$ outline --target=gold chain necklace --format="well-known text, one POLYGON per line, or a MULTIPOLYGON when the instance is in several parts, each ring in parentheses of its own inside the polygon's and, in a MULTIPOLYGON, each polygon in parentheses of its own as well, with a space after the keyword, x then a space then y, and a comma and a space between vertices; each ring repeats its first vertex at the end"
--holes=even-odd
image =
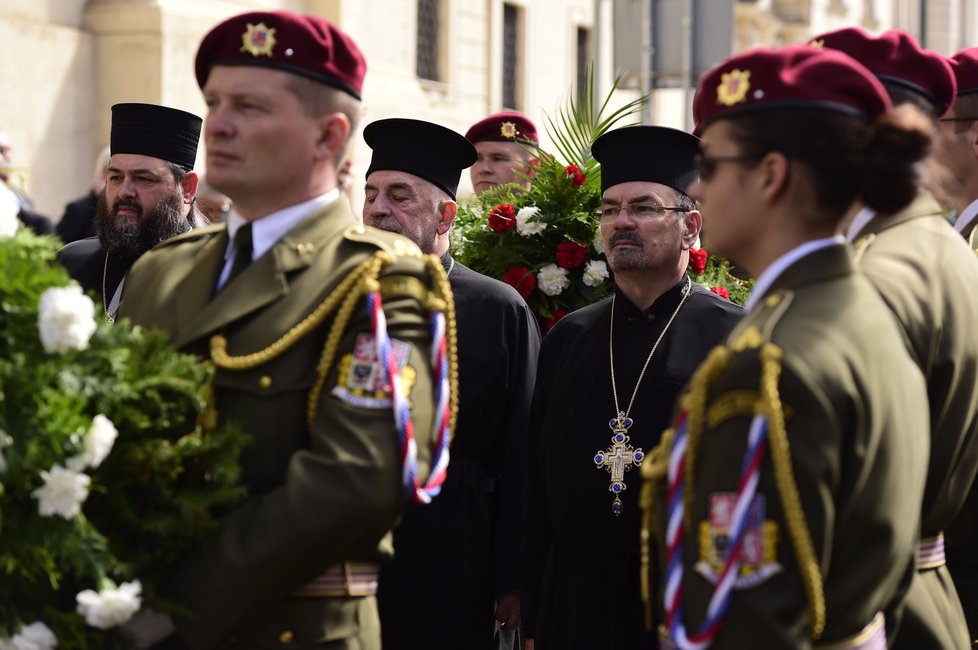
POLYGON ((611 382, 616 414, 609 422, 612 433, 611 446, 606 450, 599 450, 592 459, 598 469, 605 468, 611 475, 610 492, 615 495, 612 505, 613 515, 620 515, 623 507, 619 494, 626 489, 624 474, 634 466, 639 466, 646 456, 641 448, 635 448, 629 444, 630 437, 627 432, 634 422, 629 415, 647 369, 661 341, 692 291, 691 281, 687 280, 681 299, 653 346, 644 363, 625 411, 620 408, 615 377, 613 336, 615 303, 616 297, 612 296, 609 341, 609 354, 611 382))
POLYGON ((103 310, 109 323, 114 323, 114 318, 109 311, 106 296, 107 270, 109 263, 109 251, 106 249, 103 269, 102 282, 102 296, 103 310))

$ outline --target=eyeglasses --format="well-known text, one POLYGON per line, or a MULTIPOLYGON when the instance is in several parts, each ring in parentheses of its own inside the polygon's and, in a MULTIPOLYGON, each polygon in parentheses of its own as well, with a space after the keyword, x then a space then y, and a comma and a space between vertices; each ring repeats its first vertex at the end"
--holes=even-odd
POLYGON ((727 156, 708 157, 700 152, 694 155, 694 164, 701 181, 708 181, 716 172, 718 166, 722 163, 742 163, 760 160, 763 154, 755 154, 727 156))
POLYGON ((606 206, 595 210, 592 214, 595 218, 606 220, 614 219, 623 211, 627 212, 637 219, 651 219, 667 212, 688 212, 688 210, 678 207, 668 207, 651 204, 643 204, 628 204, 620 206, 606 206))

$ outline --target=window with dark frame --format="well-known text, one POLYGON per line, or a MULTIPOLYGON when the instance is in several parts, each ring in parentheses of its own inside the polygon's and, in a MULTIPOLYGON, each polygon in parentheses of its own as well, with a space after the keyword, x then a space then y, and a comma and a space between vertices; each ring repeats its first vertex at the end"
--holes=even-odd
POLYGON ((508 109, 520 110, 518 88, 520 54, 519 49, 519 10, 515 5, 504 4, 503 19, 502 79, 502 94, 503 106, 508 109))
POLYGON ((582 27, 577 27, 576 75, 577 99, 581 99, 585 93, 587 82, 587 76, 588 66, 591 59, 590 50, 590 30, 582 27))
POLYGON ((418 0, 417 25, 417 75, 421 78, 440 82, 441 78, 439 68, 439 32, 440 0, 418 0))

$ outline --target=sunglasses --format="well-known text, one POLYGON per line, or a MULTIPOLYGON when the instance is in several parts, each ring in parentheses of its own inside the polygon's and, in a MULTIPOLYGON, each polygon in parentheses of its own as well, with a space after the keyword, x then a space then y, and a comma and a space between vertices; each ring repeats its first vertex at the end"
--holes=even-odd
POLYGON ((755 154, 709 157, 701 153, 694 154, 694 164, 701 181, 708 181, 714 176, 720 164, 725 163, 734 163, 741 164, 760 160, 764 154, 755 154))

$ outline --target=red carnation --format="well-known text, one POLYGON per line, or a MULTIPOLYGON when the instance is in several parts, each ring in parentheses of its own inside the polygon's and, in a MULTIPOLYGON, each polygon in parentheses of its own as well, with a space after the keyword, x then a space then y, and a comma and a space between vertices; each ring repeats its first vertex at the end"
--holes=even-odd
POLYGON ((699 248, 691 248, 689 253, 689 270, 696 275, 702 274, 705 270, 708 258, 708 253, 705 249, 699 248))
POLYGON ((728 289, 726 287, 718 286, 710 286, 710 291, 716 294, 725 299, 729 300, 730 297, 728 289))
POLYGON ((546 319, 544 329, 545 332, 550 330, 559 320, 566 316, 568 312, 563 309, 556 309, 552 312, 550 317, 546 319))
POLYGON ((496 233, 501 234, 516 228, 515 209, 514 204, 501 204, 493 208, 488 217, 489 226, 496 233))
POLYGON ((568 176, 572 176, 573 180, 572 182, 574 187, 579 187, 585 183, 586 177, 576 165, 570 164, 565 167, 568 176))
POLYGON ((559 266, 566 269, 572 269, 580 267, 587 260, 588 254, 588 249, 574 242, 564 242, 557 245, 556 250, 556 261, 559 266))
POLYGON ((511 267, 504 275, 502 280, 516 289, 519 294, 524 298, 528 297, 532 294, 536 287, 536 277, 527 267, 511 267))

